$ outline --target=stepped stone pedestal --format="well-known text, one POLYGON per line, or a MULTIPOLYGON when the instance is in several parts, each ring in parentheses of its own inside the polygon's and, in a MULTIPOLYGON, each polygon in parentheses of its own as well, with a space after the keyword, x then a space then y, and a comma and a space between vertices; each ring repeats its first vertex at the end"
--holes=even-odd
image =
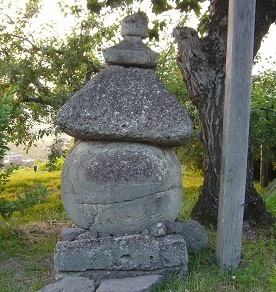
POLYGON ((67 240, 58 242, 55 252, 55 268, 58 280, 70 276, 84 276, 99 282, 103 279, 128 277, 153 274, 161 274, 178 271, 187 274, 187 250, 184 238, 179 234, 166 234, 165 222, 174 222, 181 207, 183 194, 180 165, 171 148, 185 143, 189 137, 192 125, 189 117, 175 97, 171 95, 153 71, 157 64, 157 54, 145 46, 142 40, 147 35, 147 21, 141 14, 134 14, 124 19, 122 25, 123 42, 103 51, 108 66, 90 81, 60 108, 57 119, 62 131, 76 138, 74 145, 68 154, 63 167, 62 176, 62 201, 69 217, 79 227, 75 233, 70 229, 70 236, 62 235, 67 240))
POLYGON ((187 272, 187 260, 188 262, 185 239, 182 236, 175 234, 157 237, 139 234, 141 235, 132 235, 117 237, 93 238, 78 239, 74 241, 68 241, 58 242, 55 253, 55 269, 57 272, 57 277, 60 279, 66 276, 83 276, 91 278, 97 283, 106 278, 122 278, 153 274, 165 274, 169 272, 180 272, 185 275, 187 272))

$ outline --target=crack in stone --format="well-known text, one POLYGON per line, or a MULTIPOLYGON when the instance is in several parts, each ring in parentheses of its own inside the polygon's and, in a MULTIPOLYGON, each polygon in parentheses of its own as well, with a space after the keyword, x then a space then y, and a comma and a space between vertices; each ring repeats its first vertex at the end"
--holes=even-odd
MULTIPOLYGON (((129 202, 135 201, 140 199, 147 198, 151 196, 153 196, 154 197, 159 195, 159 193, 161 198, 163 192, 164 193, 183 186, 180 183, 180 185, 174 186, 172 186, 164 190, 153 193, 148 194, 144 196, 132 199, 123 200, 119 202, 103 203, 81 203, 75 202, 77 203, 72 203, 70 204, 88 205, 90 204, 94 206, 105 206, 117 204, 129 202)), ((66 193, 63 194, 66 195, 66 193)), ((75 197, 77 197, 76 195, 75 197)))

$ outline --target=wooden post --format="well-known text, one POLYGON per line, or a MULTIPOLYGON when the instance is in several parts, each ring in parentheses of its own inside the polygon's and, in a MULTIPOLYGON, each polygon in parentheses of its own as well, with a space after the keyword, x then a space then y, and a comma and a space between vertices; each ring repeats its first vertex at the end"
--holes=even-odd
POLYGON ((225 95, 224 108, 223 134, 222 153, 222 160, 220 186, 218 223, 217 246, 216 253, 218 262, 221 269, 237 268, 240 262, 245 191, 248 147, 250 107, 251 83, 251 74, 253 58, 254 31, 255 15, 255 0, 229 0, 228 27, 226 67, 225 95))

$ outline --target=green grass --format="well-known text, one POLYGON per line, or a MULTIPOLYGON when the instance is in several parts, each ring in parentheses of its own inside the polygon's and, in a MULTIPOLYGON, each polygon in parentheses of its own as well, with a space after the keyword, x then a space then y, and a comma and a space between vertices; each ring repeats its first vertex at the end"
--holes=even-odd
POLYGON ((32 187, 39 183, 51 190, 50 195, 48 195, 46 201, 41 204, 35 206, 27 211, 24 216, 18 212, 13 215, 11 219, 7 220, 8 224, 14 225, 36 221, 41 222, 47 220, 63 220, 67 219, 62 203, 60 195, 60 171, 46 172, 35 172, 31 169, 27 168, 16 170, 11 177, 4 190, 0 195, 0 196, 11 200, 16 199, 16 194, 22 194, 25 189, 32 187))
MULTIPOLYGON (((8 221, 0 220, 0 292, 28 291, 36 291, 53 281, 53 254, 60 229, 70 225, 63 208, 60 196, 60 171, 49 173, 23 169, 15 172, 1 195, 12 200, 17 193, 23 192, 25 188, 32 187, 39 182, 43 185, 52 190, 52 192, 43 203, 27 210, 24 216, 16 212, 8 221)), ((214 230, 207 230, 210 239, 210 243, 207 249, 195 254, 189 252, 189 273, 186 278, 176 274, 167 277, 164 283, 154 291, 179 291, 183 292, 196 291, 276 291, 276 267, 275 263, 276 253, 275 230, 271 228, 264 230, 251 230, 244 235, 241 265, 237 270, 222 272, 216 264, 215 249, 216 234, 214 230)), ((185 220, 190 218, 190 212, 197 199, 202 180, 202 174, 198 172, 187 171, 183 172, 183 182, 185 190, 183 206, 178 219, 185 220)), ((275 193, 266 197, 265 189, 262 194, 266 202, 271 209, 275 208, 275 193)))
POLYGON ((31 169, 24 168, 17 171, 12 175, 4 190, 0 196, 11 200, 15 199, 17 194, 22 194, 26 189, 34 186, 39 183, 51 190, 51 194, 47 196, 46 201, 40 204, 26 210, 24 216, 18 212, 14 213, 12 217, 6 221, 0 218, 0 292, 21 291, 36 291, 49 283, 53 281, 53 253, 58 237, 58 233, 63 227, 64 223, 67 219, 60 197, 60 171, 50 172, 35 172, 31 169))
POLYGON ((238 269, 230 271, 221 271, 216 263, 215 250, 215 232, 208 230, 210 241, 209 248, 198 253, 189 253, 189 261, 188 266, 189 274, 186 278, 179 275, 169 276, 163 284, 155 289, 155 291, 187 291, 204 291, 208 292, 219 291, 276 291, 276 271, 275 264, 276 248, 275 231, 273 236, 272 231, 258 231, 254 234, 254 238, 249 239, 243 238, 243 247, 241 263, 238 269))
POLYGON ((184 189, 184 193, 183 206, 180 211, 178 215, 178 219, 181 220, 186 220, 190 219, 190 215, 192 208, 197 200, 199 193, 199 188, 201 187, 203 180, 203 176, 201 172, 197 171, 183 171, 182 176, 182 182, 184 189))

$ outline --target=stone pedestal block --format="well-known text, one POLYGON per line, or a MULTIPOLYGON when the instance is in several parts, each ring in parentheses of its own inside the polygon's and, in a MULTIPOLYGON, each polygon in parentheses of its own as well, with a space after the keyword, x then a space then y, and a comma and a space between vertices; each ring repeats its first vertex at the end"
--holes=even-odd
POLYGON ((171 149, 164 148, 138 143, 114 142, 80 142, 75 145, 67 156, 62 173, 62 197, 64 206, 70 219, 79 227, 102 233, 117 235, 122 235, 126 233, 139 233, 156 223, 166 221, 174 221, 181 206, 183 194, 181 179, 181 171, 179 163, 175 155, 171 149))
POLYGON ((116 291, 125 292, 152 292, 154 288, 153 287, 158 284, 162 283, 163 279, 164 281, 164 276, 160 275, 148 275, 146 276, 135 277, 129 278, 119 279, 105 280, 101 283, 100 287, 97 290, 97 292, 112 292, 116 291))
POLYGON ((157 274, 180 270, 185 274, 187 270, 187 264, 188 260, 186 244, 182 236, 178 235, 170 235, 159 237, 154 237, 142 235, 132 235, 128 236, 84 239, 79 240, 58 242, 55 251, 55 268, 58 279, 69 275, 86 276, 96 281, 106 278, 110 278, 112 275, 118 278, 148 274, 157 274))

